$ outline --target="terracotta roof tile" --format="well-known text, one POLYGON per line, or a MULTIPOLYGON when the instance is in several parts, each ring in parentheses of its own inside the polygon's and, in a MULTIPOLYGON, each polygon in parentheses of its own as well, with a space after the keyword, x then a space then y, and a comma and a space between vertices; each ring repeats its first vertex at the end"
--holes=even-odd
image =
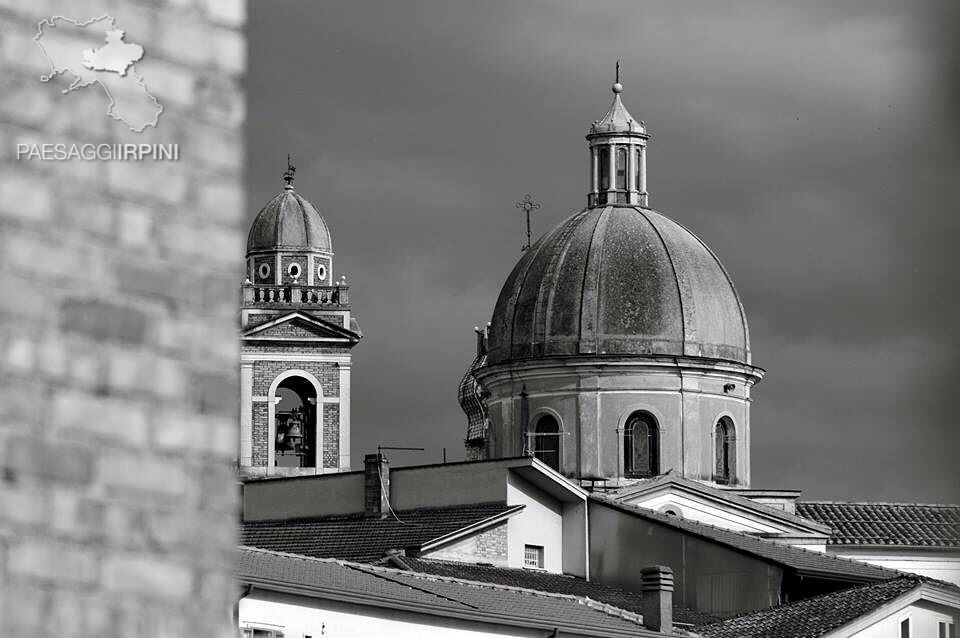
POLYGON ((353 563, 330 559, 319 559, 241 546, 238 574, 240 581, 267 588, 274 586, 286 588, 293 587, 304 595, 348 599, 357 604, 393 607, 440 615, 448 614, 507 624, 532 622, 547 630, 557 627, 581 629, 588 635, 645 636, 659 635, 644 629, 638 614, 583 597, 552 593, 353 563))
MULTIPOLYGON (((394 557, 384 561, 396 566, 404 565, 415 572, 497 584, 541 591, 585 597, 642 615, 642 594, 573 576, 533 570, 409 557, 394 557)), ((694 625, 719 620, 715 616, 676 607, 674 607, 674 622, 694 625)))
POLYGON ((475 505, 398 511, 397 516, 384 519, 357 514, 288 520, 244 522, 241 528, 241 544, 250 546, 308 556, 360 561, 373 561, 381 558, 386 550, 420 546, 427 542, 516 509, 503 503, 484 503, 475 505))
POLYGON ((817 638, 878 608, 926 582, 934 583, 952 591, 960 591, 954 586, 918 576, 904 576, 887 581, 855 587, 736 617, 697 628, 703 638, 817 638))
POLYGON ((811 501, 797 503, 798 515, 827 524, 834 530, 828 542, 832 545, 882 545, 928 547, 960 547, 960 505, 938 505, 885 503, 820 502, 811 501))

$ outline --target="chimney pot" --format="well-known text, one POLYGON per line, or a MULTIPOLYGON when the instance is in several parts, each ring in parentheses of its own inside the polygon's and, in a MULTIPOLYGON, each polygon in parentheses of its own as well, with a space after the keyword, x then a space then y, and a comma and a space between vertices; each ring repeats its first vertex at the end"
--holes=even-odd
POLYGON ((641 570, 641 583, 643 618, 644 626, 649 629, 663 633, 672 633, 672 614, 674 581, 672 569, 667 566, 648 566, 641 570))

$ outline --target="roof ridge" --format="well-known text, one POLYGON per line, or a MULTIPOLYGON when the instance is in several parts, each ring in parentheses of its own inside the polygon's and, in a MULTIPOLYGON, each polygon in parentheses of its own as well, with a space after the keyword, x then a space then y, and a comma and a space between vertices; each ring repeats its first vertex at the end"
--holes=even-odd
POLYGON ((870 501, 840 501, 818 500, 798 500, 796 504, 801 505, 811 504, 820 505, 867 505, 903 506, 924 507, 932 507, 955 508, 960 509, 960 504, 934 503, 902 502, 870 501))
POLYGON ((516 592, 536 596, 569 600, 574 600, 608 614, 642 624, 642 615, 593 599, 588 596, 545 591, 522 587, 474 580, 450 576, 431 574, 419 572, 414 569, 406 570, 378 565, 356 563, 348 566, 357 568, 363 571, 378 571, 387 572, 420 580, 450 582, 484 588, 516 592))
MULTIPOLYGON (((532 573, 539 574, 540 572, 522 568, 491 564, 471 563, 449 559, 443 559, 427 557, 416 557, 416 560, 424 562, 445 565, 475 567, 483 569, 489 569, 491 568, 504 570, 515 571, 519 573, 532 573)), ((583 578, 571 574, 561 573, 545 572, 553 577, 560 577, 579 582, 591 582, 583 578)))
MULTIPOLYGON (((347 513, 290 518, 286 517, 280 518, 241 521, 241 525, 262 524, 293 523, 323 520, 343 520, 368 518, 364 512, 351 512, 347 513)), ((515 507, 509 505, 504 501, 486 501, 478 503, 429 507, 415 508, 396 510, 397 515, 431 511, 446 511, 462 509, 498 506, 506 508, 515 507)))

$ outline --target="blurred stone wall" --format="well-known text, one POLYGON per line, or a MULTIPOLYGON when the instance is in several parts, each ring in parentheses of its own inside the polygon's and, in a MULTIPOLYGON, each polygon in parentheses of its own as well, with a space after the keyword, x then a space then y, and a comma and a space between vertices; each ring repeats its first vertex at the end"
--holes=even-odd
POLYGON ((245 230, 243 178, 244 76, 246 59, 244 0, 86 1, 0 1, 0 445, 0 631, 1 635, 131 637, 236 636, 231 610, 239 594, 232 580, 238 495, 236 479, 238 388, 237 299, 245 230), (39 21, 57 14, 83 21, 109 13, 128 41, 142 46, 145 53, 135 70, 164 109, 156 126, 137 133, 105 114, 109 101, 98 84, 62 94, 72 79, 62 75, 40 82, 51 70, 35 41, 39 21), (17 161, 16 150, 19 143, 179 143, 179 161, 17 161))

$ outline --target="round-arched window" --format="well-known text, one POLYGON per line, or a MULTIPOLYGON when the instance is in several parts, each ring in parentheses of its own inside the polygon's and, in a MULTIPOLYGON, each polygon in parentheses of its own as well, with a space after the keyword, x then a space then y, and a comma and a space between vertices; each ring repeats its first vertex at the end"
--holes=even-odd
POLYGON ((624 431, 624 476, 638 478, 654 476, 659 473, 659 431, 656 421, 653 416, 646 412, 635 412, 628 418, 624 431))
POLYGON ((555 470, 560 471, 560 429, 556 418, 549 414, 543 416, 537 421, 531 436, 530 448, 533 456, 542 461, 555 470))
POLYGON ((715 464, 714 477, 715 482, 722 484, 730 484, 734 482, 735 478, 736 454, 736 438, 734 422, 728 417, 724 416, 717 421, 714 431, 715 464))

